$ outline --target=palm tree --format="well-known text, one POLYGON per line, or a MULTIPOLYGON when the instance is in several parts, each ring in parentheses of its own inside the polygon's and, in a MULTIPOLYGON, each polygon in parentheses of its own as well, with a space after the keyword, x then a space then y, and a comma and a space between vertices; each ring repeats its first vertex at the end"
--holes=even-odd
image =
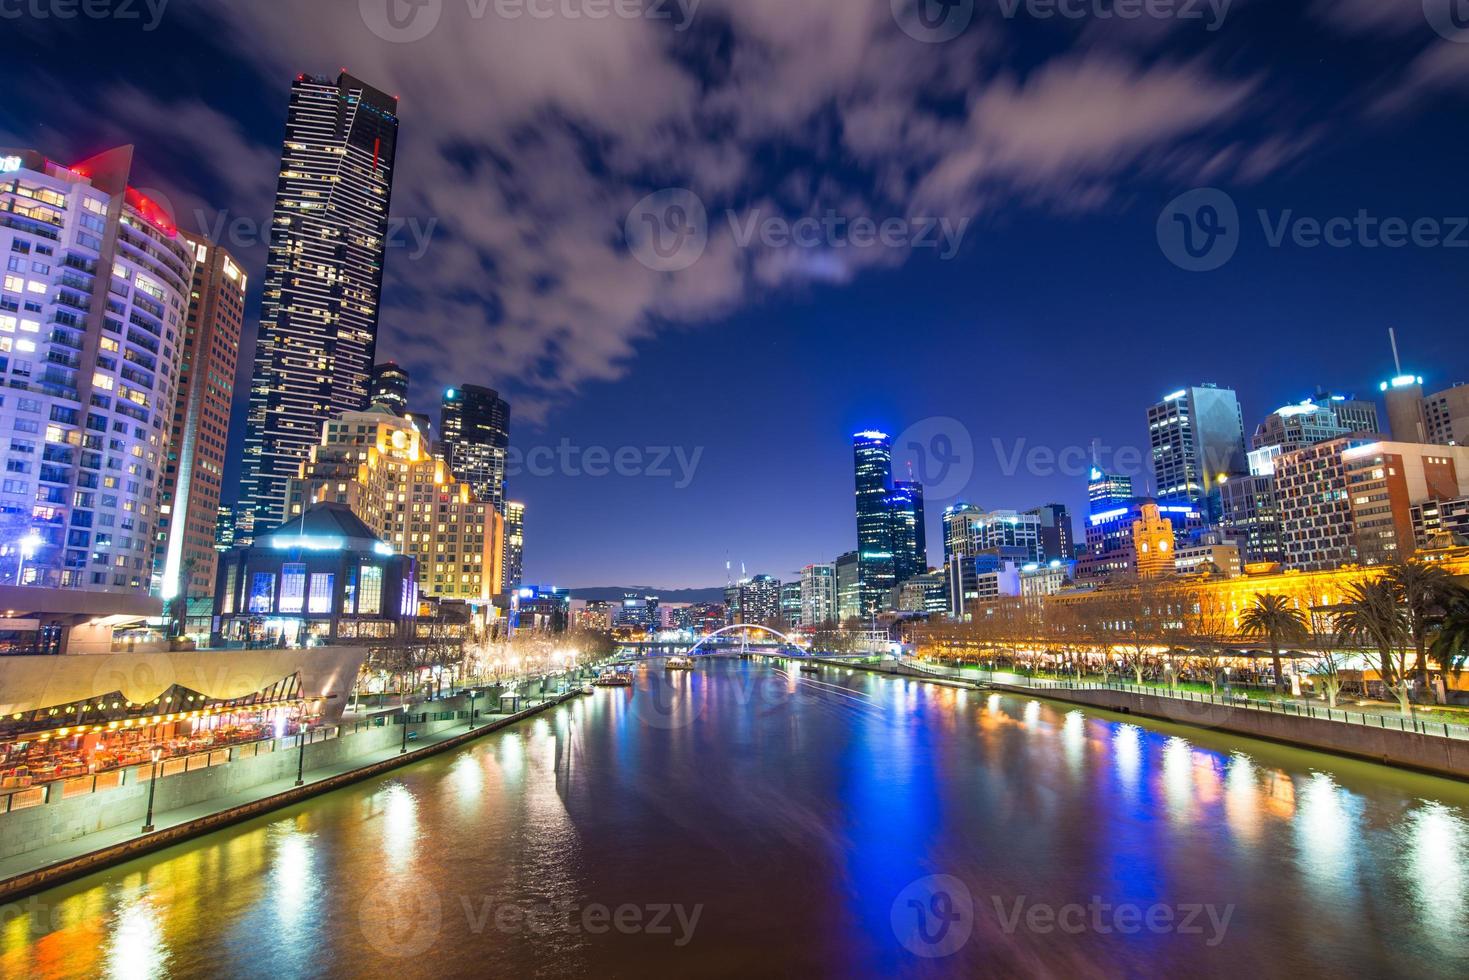
POLYGON ((1427 685, 1427 653, 1431 635, 1443 618, 1446 601, 1457 588, 1453 579, 1441 566, 1416 561, 1393 566, 1386 576, 1397 594, 1397 598, 1405 613, 1408 635, 1416 655, 1412 671, 1420 682, 1427 685))
POLYGON ((1243 613, 1240 622, 1240 629, 1244 635, 1267 640, 1271 650, 1276 692, 1284 691, 1282 663, 1280 655, 1281 647, 1288 643, 1304 642, 1310 633, 1304 614, 1293 606, 1285 596, 1274 594, 1256 594, 1254 605, 1243 613))
POLYGON ((1375 647, 1379 654, 1380 675, 1385 689, 1393 692, 1404 713, 1408 713, 1406 650, 1409 638, 1408 615, 1399 601, 1398 591, 1393 582, 1385 578, 1370 582, 1353 584, 1347 587, 1344 604, 1337 611, 1337 626, 1342 636, 1375 647), (1395 653, 1399 656, 1397 665, 1392 661, 1395 653))
POLYGON ((1469 659, 1469 589, 1456 585, 1444 602, 1445 613, 1438 632, 1429 650, 1429 654, 1437 663, 1447 682, 1448 675, 1458 676, 1469 659))

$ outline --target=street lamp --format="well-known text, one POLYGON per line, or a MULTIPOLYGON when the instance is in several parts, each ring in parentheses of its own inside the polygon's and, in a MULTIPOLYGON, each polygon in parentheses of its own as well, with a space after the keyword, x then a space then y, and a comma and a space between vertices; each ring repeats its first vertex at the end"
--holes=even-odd
POLYGON ((156 783, 158 778, 158 764, 161 758, 162 750, 161 746, 154 746, 150 751, 151 765, 147 811, 145 819, 145 823, 141 829, 141 833, 151 833, 155 829, 153 819, 156 783))
POLYGON ((400 750, 400 754, 406 754, 408 738, 408 725, 407 706, 405 703, 402 708, 403 720, 402 746, 400 750))
POLYGON ((18 564, 15 585, 23 585, 23 573, 25 562, 33 558, 36 552, 45 541, 34 528, 19 541, 20 557, 18 564))
POLYGON ((309 721, 303 719, 299 727, 298 742, 298 771, 295 786, 299 787, 304 785, 304 751, 309 725, 309 721))
POLYGON ((477 694, 477 690, 470 690, 468 693, 469 699, 468 722, 469 731, 474 729, 474 705, 477 694))

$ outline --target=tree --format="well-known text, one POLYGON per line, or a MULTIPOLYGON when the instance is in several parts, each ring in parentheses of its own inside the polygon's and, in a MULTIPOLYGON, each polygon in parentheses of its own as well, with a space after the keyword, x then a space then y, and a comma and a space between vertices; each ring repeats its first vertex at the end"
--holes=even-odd
POLYGON ((1397 590, 1389 579, 1353 584, 1346 589, 1345 600, 1336 617, 1340 635, 1374 647, 1379 654, 1379 672, 1385 690, 1392 692, 1404 714, 1410 714, 1407 662, 1409 631, 1407 614, 1399 603, 1397 590))
POLYGON ((1317 658, 1311 670, 1326 697, 1330 708, 1335 708, 1343 683, 1340 671, 1344 661, 1340 643, 1341 635, 1334 612, 1324 609, 1313 609, 1311 613, 1312 630, 1309 643, 1317 658))
POLYGON ((1386 578, 1396 593, 1398 602, 1403 608, 1408 636, 1416 654, 1411 673, 1422 683, 1427 685, 1427 655, 1431 635, 1443 618, 1445 602, 1456 588, 1455 582, 1441 566, 1416 561, 1393 566, 1387 573, 1386 578))
POLYGON ((1240 622, 1240 630, 1245 636, 1265 640, 1270 646, 1276 691, 1281 694, 1284 690, 1283 670, 1280 652, 1285 644, 1303 642, 1309 633, 1305 616, 1291 604, 1285 596, 1274 594, 1256 594, 1254 605, 1243 613, 1240 622))
POLYGON ((1444 614, 1436 636, 1429 649, 1429 656, 1436 662, 1446 681, 1449 675, 1458 676, 1469 661, 1469 589, 1455 585, 1444 601, 1444 614))

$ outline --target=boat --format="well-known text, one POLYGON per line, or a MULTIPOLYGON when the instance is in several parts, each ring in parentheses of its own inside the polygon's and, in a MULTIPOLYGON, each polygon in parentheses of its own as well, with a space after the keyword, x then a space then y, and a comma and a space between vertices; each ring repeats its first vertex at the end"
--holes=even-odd
POLYGON ((669 671, 678 670, 691 670, 694 666, 691 658, 678 656, 668 658, 664 668, 669 671))
POLYGON ((801 673, 817 674, 820 673, 820 667, 814 664, 804 663, 800 665, 799 669, 801 673))
POLYGON ((631 668, 627 666, 620 666, 612 668, 605 669, 597 673, 593 681, 593 685, 599 687, 633 687, 634 683, 631 668))
POLYGON ((585 684, 581 689, 583 694, 589 695, 594 693, 595 689, 592 684, 585 684))

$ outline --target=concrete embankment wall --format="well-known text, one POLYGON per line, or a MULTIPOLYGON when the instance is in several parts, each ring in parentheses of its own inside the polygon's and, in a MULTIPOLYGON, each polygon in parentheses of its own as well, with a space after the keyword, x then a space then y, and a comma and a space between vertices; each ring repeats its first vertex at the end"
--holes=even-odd
MULTIPOLYGON (((0 882, 0 900, 22 896, 179 842, 342 787, 470 742, 576 696, 574 692, 489 723, 461 736, 418 747, 410 740, 407 755, 395 756, 330 777, 113 845, 0 882)), ((148 782, 143 780, 105 791, 52 802, 5 815, 0 821, 0 854, 9 857, 83 837, 89 833, 130 824, 141 825, 146 813, 148 782)), ((299 751, 293 738, 277 743, 277 750, 159 779, 154 813, 205 803, 283 779, 295 779, 299 751)), ((403 727, 389 724, 306 745, 305 770, 343 764, 401 744, 403 727)), ((433 734, 467 726, 464 718, 410 725, 410 733, 433 734)), ((432 711, 452 710, 452 702, 430 704, 432 711)))
MULTIPOLYGON (((1099 689, 1092 690, 1038 689, 991 683, 993 689, 1021 695, 1076 704, 1199 727, 1214 729, 1469 780, 1469 740, 1403 731, 1393 727, 1383 727, 1283 714, 1264 710, 1123 691, 1099 689)), ((1396 719, 1384 718, 1386 725, 1396 726, 1396 719)))

